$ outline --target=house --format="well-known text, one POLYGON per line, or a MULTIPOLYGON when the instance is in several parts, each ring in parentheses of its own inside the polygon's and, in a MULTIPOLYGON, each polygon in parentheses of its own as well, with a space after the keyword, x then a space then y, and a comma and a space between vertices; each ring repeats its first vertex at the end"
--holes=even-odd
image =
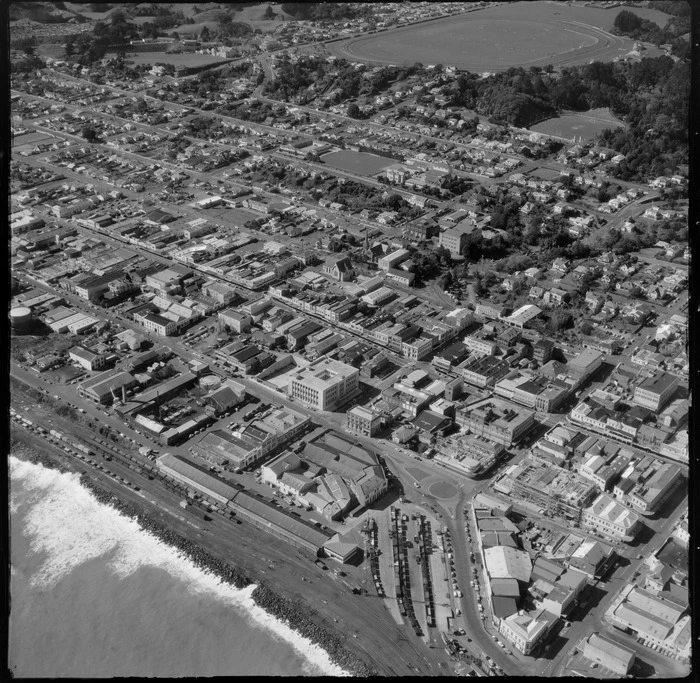
POLYGON ((591 312, 595 313, 601 309, 604 303, 604 300, 602 296, 598 295, 591 291, 587 291, 585 299, 585 302, 588 308, 591 312))
POLYGON ((557 288, 551 288, 550 290, 545 292, 542 299, 544 303, 553 304, 559 304, 564 303, 565 300, 568 299, 569 295, 567 291, 557 288))
POLYGON ((567 259, 562 258, 558 258, 554 260, 554 261, 551 267, 551 271, 552 270, 563 275, 568 271, 568 265, 569 263, 567 259))

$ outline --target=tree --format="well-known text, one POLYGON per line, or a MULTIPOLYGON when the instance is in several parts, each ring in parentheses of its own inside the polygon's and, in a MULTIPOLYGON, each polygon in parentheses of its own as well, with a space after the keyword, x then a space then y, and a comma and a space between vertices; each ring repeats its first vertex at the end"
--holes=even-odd
POLYGON ((208 42, 210 39, 210 33, 209 28, 205 25, 204 25, 200 33, 199 37, 200 41, 204 42, 208 42))
POLYGON ((276 15, 271 6, 269 5, 268 5, 264 13, 263 18, 269 20, 273 19, 276 15))
POLYGON ((27 36, 29 37, 22 38, 14 42, 13 46, 22 51, 27 55, 32 56, 35 54, 36 39, 32 36, 27 36))
POLYGON ((348 107, 347 111, 347 115, 349 118, 358 119, 361 117, 361 113, 359 107, 356 103, 351 103, 348 107))
POLYGON ((438 278, 437 283, 443 291, 446 291, 453 282, 453 277, 451 271, 447 271, 438 278))
POLYGON ((402 197, 398 194, 394 193, 394 194, 389 195, 385 201, 385 205, 392 210, 396 210, 399 209, 402 203, 402 197))
POLYGON ((87 124, 82 128, 81 133, 85 140, 91 143, 99 141, 99 137, 94 127, 90 124, 87 124))

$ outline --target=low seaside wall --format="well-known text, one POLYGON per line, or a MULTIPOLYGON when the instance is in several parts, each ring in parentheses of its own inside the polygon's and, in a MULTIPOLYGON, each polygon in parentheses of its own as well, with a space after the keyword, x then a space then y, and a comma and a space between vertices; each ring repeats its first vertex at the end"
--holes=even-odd
MULTIPOLYGON (((80 484, 87 488, 98 502, 111 506, 120 513, 136 520, 141 528, 182 553, 199 568, 212 573, 223 581, 241 590, 252 583, 258 584, 251 595, 256 604, 268 613, 286 624, 298 633, 326 651, 333 663, 356 676, 366 677, 376 675, 376 671, 343 647, 341 639, 331 631, 316 623, 308 616, 310 608, 302 602, 280 596, 262 582, 254 581, 238 568, 215 556, 148 515, 136 507, 121 500, 115 495, 92 482, 84 475, 80 475, 80 484)), ((62 462, 61 457, 38 452, 23 442, 15 439, 12 445, 12 454, 21 459, 63 472, 73 471, 62 462)))

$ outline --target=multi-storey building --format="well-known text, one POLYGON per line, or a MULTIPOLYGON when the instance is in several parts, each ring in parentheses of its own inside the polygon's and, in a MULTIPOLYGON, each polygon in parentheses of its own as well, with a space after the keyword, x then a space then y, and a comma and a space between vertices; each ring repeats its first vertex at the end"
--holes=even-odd
POLYGON ((675 392, 679 384, 679 380, 676 376, 666 373, 659 373, 654 376, 643 381, 640 385, 636 387, 633 400, 636 404, 654 411, 658 411, 662 409, 670 399, 675 392))
POLYGON ((599 533, 604 537, 628 543, 634 540, 643 526, 638 515, 603 492, 593 502, 589 507, 583 510, 581 517, 581 526, 599 533))
POLYGON ((376 414, 372 411, 366 408, 359 406, 355 406, 346 413, 346 422, 348 431, 358 433, 367 436, 374 436, 380 428, 381 420, 380 415, 376 414))
POLYGON ((316 409, 326 411, 334 409, 355 395, 359 390, 359 370, 343 363, 338 361, 322 358, 292 375, 289 387, 289 392, 292 397, 298 399, 316 409))
POLYGON ((490 398, 457 412, 456 421, 463 427, 469 428, 472 433, 508 447, 524 436, 535 424, 535 413, 528 410, 520 410, 503 400, 496 398, 490 398))

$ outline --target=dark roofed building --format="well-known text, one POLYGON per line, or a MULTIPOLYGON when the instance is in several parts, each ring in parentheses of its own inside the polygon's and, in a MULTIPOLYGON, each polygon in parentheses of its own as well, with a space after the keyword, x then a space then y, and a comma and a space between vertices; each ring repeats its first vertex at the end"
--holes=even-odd
POLYGON ((494 615, 500 619, 504 619, 518 612, 517 600, 513 597, 505 596, 497 596, 493 595, 491 599, 494 615))

